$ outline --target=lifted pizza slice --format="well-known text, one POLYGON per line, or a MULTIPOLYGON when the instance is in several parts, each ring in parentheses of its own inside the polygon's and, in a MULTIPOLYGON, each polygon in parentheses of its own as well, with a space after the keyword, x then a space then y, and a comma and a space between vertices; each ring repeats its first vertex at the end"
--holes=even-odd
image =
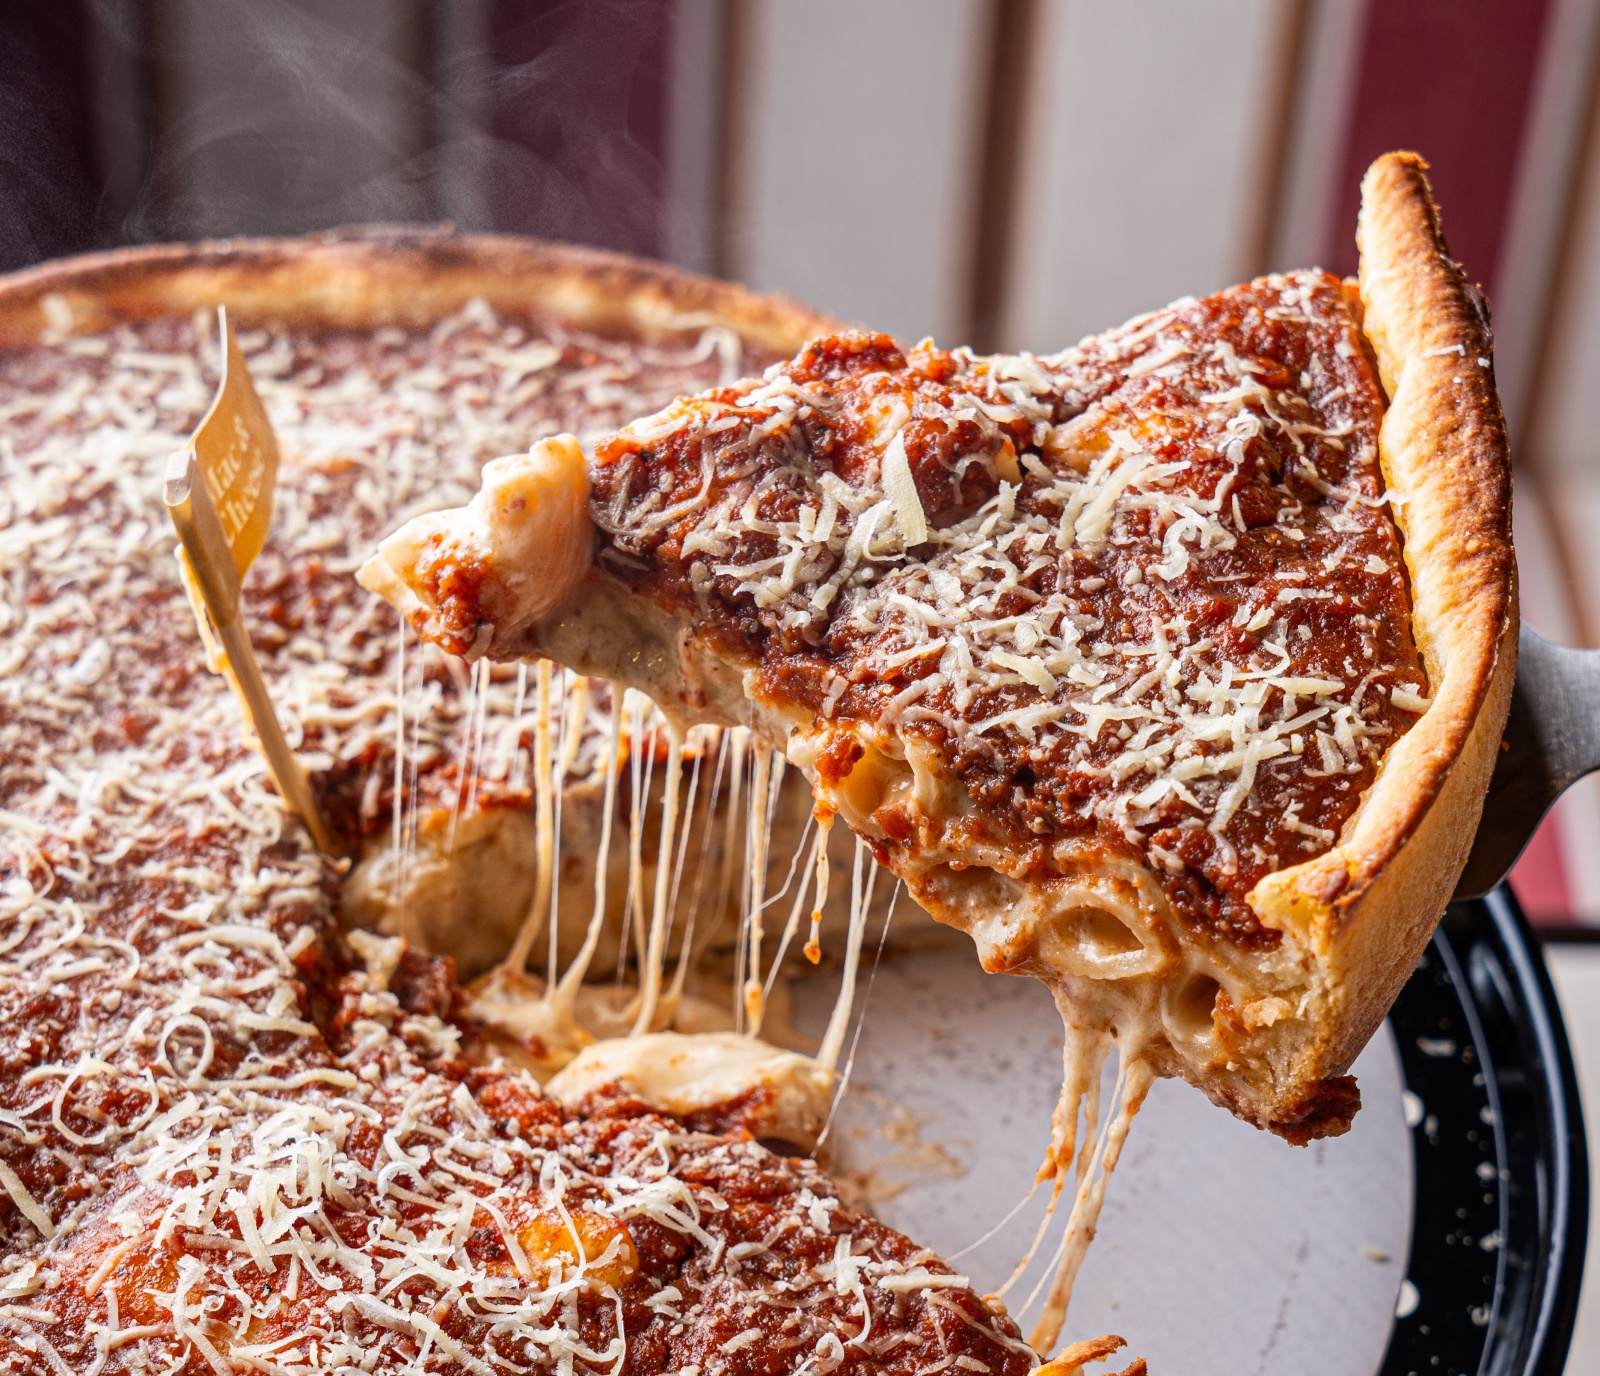
POLYGON ((1445 250, 1419 158, 1380 158, 1364 182, 1359 285, 1311 271, 1275 276, 1164 309, 1051 357, 984 356, 857 333, 821 339, 758 378, 683 400, 600 441, 591 460, 568 438, 490 465, 470 506, 419 518, 389 538, 361 575, 431 640, 467 658, 545 657, 643 689, 676 720, 749 724, 806 770, 824 815, 840 814, 934 916, 972 934, 987 968, 1037 975, 1053 986, 1082 1056, 1068 1079, 1092 1094, 1098 1055, 1118 1041, 1135 1101, 1149 1075, 1180 1075, 1244 1118, 1297 1142, 1345 1130, 1359 1100, 1347 1068, 1380 1022, 1428 940, 1466 858, 1510 695, 1517 630, 1508 457, 1482 303, 1445 250))

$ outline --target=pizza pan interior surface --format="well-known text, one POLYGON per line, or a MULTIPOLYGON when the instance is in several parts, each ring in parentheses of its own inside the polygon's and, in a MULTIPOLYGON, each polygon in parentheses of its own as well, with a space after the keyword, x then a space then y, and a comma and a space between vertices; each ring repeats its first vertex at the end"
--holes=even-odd
MULTIPOLYGON (((1559 1373, 1564 1361, 1581 1270, 1587 1205, 1581 1118, 1560 1014, 1520 916, 1502 890, 1483 902, 1456 905, 1386 1024, 1355 1066, 1365 1102, 1350 1134, 1297 1150, 1217 1110, 1185 1083, 1159 1081, 1131 1134, 1073 1302, 1067 1337, 1117 1331, 1158 1371, 1228 1374, 1312 1370, 1324 1376, 1404 1376, 1408 1373, 1559 1373)), ((1049 1186, 1028 1194, 1048 1140, 1050 1114, 1060 1085, 1060 1019, 1046 991, 1032 981, 985 975, 964 948, 885 957, 862 975, 863 1013, 849 1089, 830 1131, 831 1164, 884 1220, 948 1257, 983 1291, 999 1290, 1036 1233, 1049 1186)), ((819 1031, 832 1000, 823 980, 799 985, 796 1026, 819 1031)), ((1032 1319, 1026 1301, 1058 1238, 1052 1229, 1033 1268, 1005 1293, 1012 1310, 1032 1319)))

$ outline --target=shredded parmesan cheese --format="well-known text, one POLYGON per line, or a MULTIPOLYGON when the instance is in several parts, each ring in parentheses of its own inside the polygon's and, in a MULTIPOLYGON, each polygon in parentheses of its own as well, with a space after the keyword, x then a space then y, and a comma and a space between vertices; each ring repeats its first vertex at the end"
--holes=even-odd
MULTIPOLYGON (((866 1274, 900 1272, 908 1243, 842 1206, 816 1168, 655 1114, 566 1114, 527 1073, 499 1063, 466 1071, 449 978, 399 936, 340 937, 333 864, 315 852, 268 784, 225 682, 206 673, 178 581, 157 477, 207 399, 202 343, 187 322, 160 321, 0 357, 0 759, 0 1371, 105 1372, 591 1372, 619 1370, 642 1322, 673 1369, 686 1369, 704 1331, 719 1345, 755 1326, 814 1351, 908 1334, 910 1351, 942 1339, 950 1313, 867 1285, 838 1290, 837 1240, 866 1274), (773 1257, 733 1255, 752 1217, 773 1257)), ((310 337, 276 330, 240 334, 285 451, 275 534, 246 588, 252 627, 280 713, 347 833, 381 837, 402 869, 421 866, 417 832, 428 815, 461 836, 530 763, 513 671, 460 675, 432 650, 394 655, 394 619, 349 580, 367 541, 406 510, 463 499, 483 461, 561 429, 591 434, 724 372, 731 340, 719 327, 680 347, 623 345, 500 321, 480 301, 427 331, 310 337)), ((962 1350, 1012 1376, 1032 1366, 1011 1327, 958 1290, 962 1350)), ((543 759, 551 777, 617 778, 617 739, 575 730, 543 759)), ((550 800, 543 874, 555 869, 558 788, 550 800)), ((52 327, 70 332, 72 308, 56 298, 52 327)))

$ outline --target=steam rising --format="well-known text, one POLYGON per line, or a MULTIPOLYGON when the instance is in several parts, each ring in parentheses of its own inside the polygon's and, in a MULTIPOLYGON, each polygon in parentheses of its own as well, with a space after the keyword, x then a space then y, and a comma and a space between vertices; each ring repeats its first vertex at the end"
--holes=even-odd
POLYGON ((674 7, 670 0, 145 0, 95 0, 85 18, 0 20, 0 71, 0 189, 14 211, 0 221, 0 256, 7 267, 94 244, 308 231, 347 223, 449 219, 465 229, 511 230, 647 253, 663 249, 666 78, 674 7))

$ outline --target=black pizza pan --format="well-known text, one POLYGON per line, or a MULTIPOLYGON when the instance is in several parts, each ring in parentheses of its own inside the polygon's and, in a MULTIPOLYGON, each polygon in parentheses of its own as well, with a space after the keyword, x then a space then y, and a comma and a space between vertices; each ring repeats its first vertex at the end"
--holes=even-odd
POLYGON ((1506 885, 1481 898, 1451 905, 1424 959, 1389 1015, 1402 1065, 1413 1154, 1415 1204, 1407 1275, 1379 1376, 1555 1376, 1565 1365, 1576 1313, 1588 1232, 1589 1186, 1585 1137, 1573 1059, 1555 994, 1537 942, 1506 885))

